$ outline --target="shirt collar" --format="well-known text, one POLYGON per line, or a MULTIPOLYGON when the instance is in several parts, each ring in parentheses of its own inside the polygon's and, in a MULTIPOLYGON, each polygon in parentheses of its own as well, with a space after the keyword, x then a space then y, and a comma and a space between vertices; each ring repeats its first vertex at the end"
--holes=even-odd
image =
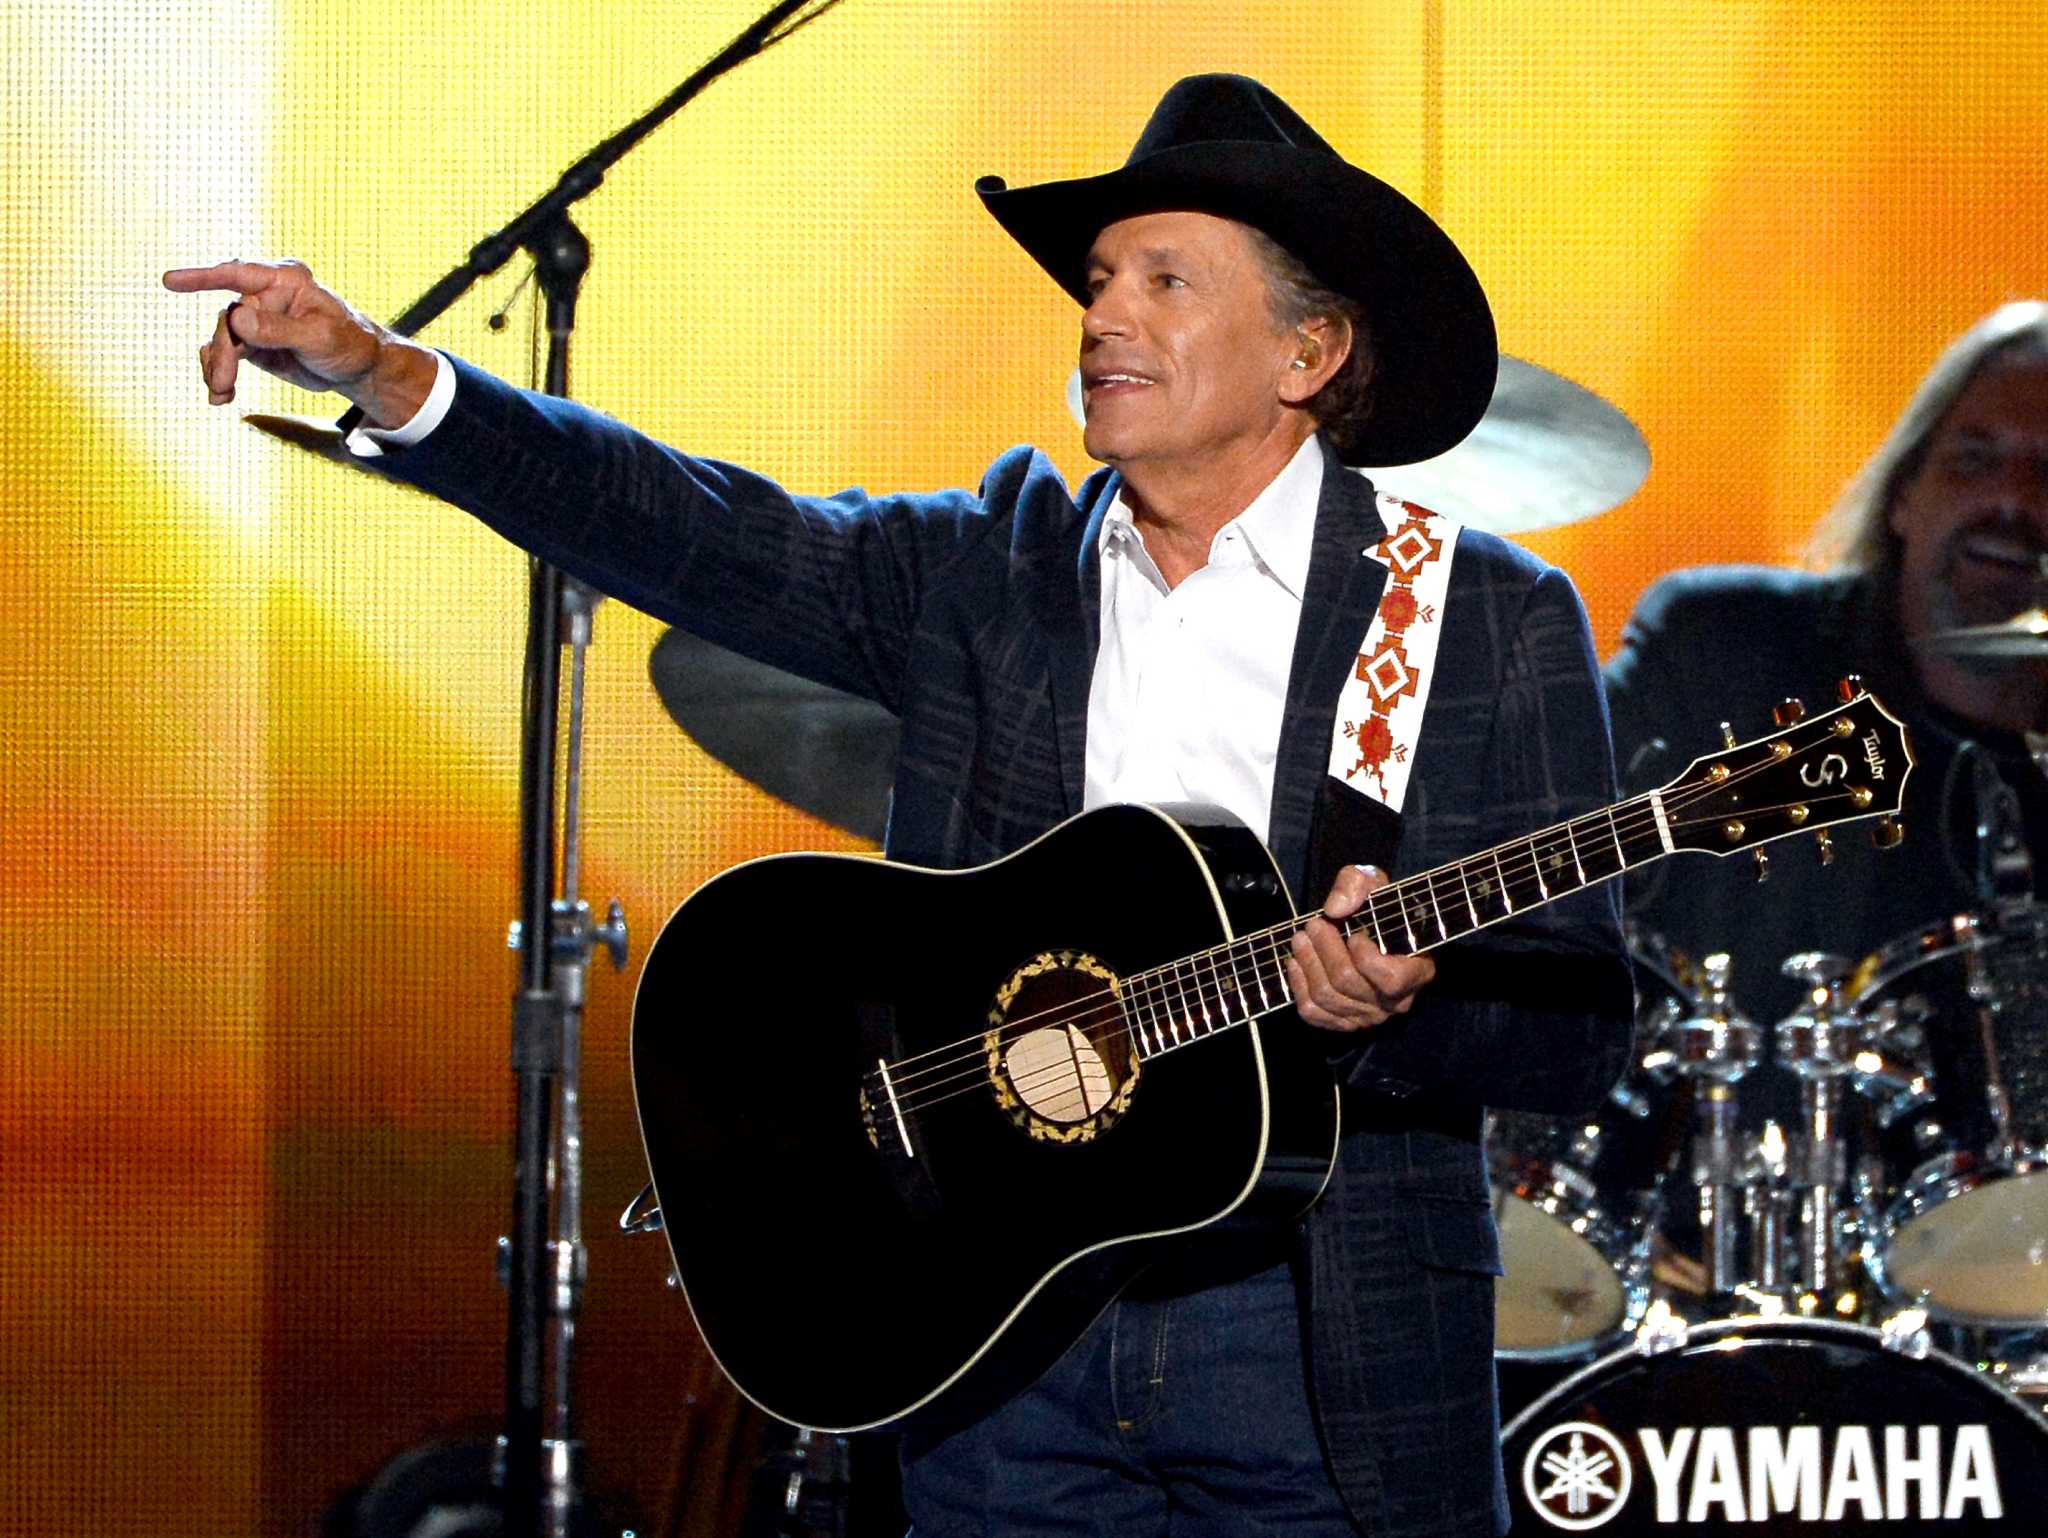
MULTIPOLYGON (((1325 470, 1320 438, 1312 434, 1283 468, 1238 516, 1223 527, 1238 530, 1259 562, 1298 600, 1302 597, 1310 562, 1316 516, 1325 470)), ((1119 541, 1129 541, 1134 553, 1143 554, 1142 541, 1135 530, 1132 513, 1119 488, 1101 523, 1097 551, 1105 554, 1119 541)))

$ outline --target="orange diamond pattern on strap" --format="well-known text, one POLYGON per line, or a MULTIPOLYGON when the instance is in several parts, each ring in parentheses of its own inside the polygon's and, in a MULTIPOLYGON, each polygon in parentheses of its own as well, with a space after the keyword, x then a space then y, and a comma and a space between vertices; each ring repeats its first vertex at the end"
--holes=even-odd
POLYGON ((1398 811, 1405 796, 1408 772, 1427 699, 1458 526, 1426 509, 1382 494, 1378 505, 1389 532, 1365 555, 1388 567, 1388 581, 1339 703, 1330 763, 1330 773, 1398 811))

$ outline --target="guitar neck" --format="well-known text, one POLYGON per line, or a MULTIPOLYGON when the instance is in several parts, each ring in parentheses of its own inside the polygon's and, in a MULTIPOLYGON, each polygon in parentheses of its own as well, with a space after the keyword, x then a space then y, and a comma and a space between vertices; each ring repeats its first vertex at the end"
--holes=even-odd
MULTIPOLYGON (((1660 789, 1378 888, 1356 914, 1336 923, 1345 936, 1368 934, 1382 952, 1392 955, 1419 954, 1664 857, 1675 849, 1660 789)), ((1151 1057, 1279 1010, 1293 1003, 1285 968, 1292 940, 1314 914, 1195 953, 1125 980, 1122 1005, 1140 1057, 1151 1057)))
MULTIPOLYGON (((1655 790, 1379 888, 1339 926, 1347 936, 1366 934, 1387 955, 1418 954, 1685 849, 1722 856, 1747 851, 1802 831, 1819 836, 1822 859, 1833 858, 1826 830, 1837 824, 1875 818, 1874 843, 1892 848, 1901 836, 1895 820, 1914 758, 1903 725, 1853 679, 1844 679, 1841 705, 1812 718, 1793 700, 1774 714, 1783 729, 1747 743, 1695 759, 1681 775, 1655 790)), ((1120 1004, 1140 1056, 1156 1054, 1291 1005, 1285 967, 1292 940, 1309 920, 1297 918, 1134 976, 1121 985, 1120 1004)))
POLYGON ((1661 858, 1674 850, 1660 792, 1652 792, 1382 887, 1340 927, 1347 937, 1367 932, 1386 954, 1418 954, 1661 858))

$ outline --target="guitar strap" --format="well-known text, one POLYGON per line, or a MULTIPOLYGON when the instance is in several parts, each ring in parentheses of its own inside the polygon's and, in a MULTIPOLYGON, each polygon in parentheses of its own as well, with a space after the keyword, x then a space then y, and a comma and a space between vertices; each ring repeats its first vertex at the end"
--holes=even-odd
POLYGON ((1378 544, 1360 553, 1387 568, 1388 578, 1337 705, 1327 773, 1322 778, 1310 824, 1306 853, 1304 894, 1323 895, 1344 865, 1367 863, 1394 871, 1401 842, 1402 809, 1429 688, 1458 531, 1456 523, 1382 493, 1377 502, 1388 533, 1378 544))
POLYGON ((1376 498, 1387 532, 1379 543, 1361 553, 1387 567, 1388 579, 1338 703, 1329 764, 1330 776, 1400 814, 1431 686, 1459 524, 1381 491, 1376 498))

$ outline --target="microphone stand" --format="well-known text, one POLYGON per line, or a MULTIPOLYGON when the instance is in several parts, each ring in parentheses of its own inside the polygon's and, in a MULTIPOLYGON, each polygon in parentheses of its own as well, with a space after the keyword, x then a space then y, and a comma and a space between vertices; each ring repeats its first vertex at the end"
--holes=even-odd
MULTIPOLYGON (((509 1238, 501 1241, 501 1272, 509 1293, 502 1484, 508 1538, 567 1538, 578 1492, 570 1390, 572 1345, 587 1258, 580 1237, 580 1124, 577 1111, 583 985, 590 951, 603 943, 622 967, 626 944, 625 917, 614 902, 604 924, 594 924, 572 888, 557 900, 554 806, 561 645, 568 605, 578 686, 572 708, 572 773, 564 836, 572 868, 576 836, 574 770, 580 726, 581 672, 593 598, 547 562, 530 559, 527 645, 523 678, 520 810, 520 915, 511 934, 521 960, 513 1004, 510 1059, 517 1082, 513 1218, 509 1238), (544 1403, 550 1375, 554 1381, 553 1403, 544 1403)), ((590 261, 589 243, 567 210, 598 187, 608 169, 713 81, 818 18, 840 0, 781 0, 653 108, 587 152, 520 216, 472 247, 467 257, 392 323, 394 332, 413 336, 522 248, 531 253, 547 309, 546 393, 565 398, 577 295, 590 261)), ((361 424, 361 411, 352 409, 338 424, 345 436, 361 424)))

